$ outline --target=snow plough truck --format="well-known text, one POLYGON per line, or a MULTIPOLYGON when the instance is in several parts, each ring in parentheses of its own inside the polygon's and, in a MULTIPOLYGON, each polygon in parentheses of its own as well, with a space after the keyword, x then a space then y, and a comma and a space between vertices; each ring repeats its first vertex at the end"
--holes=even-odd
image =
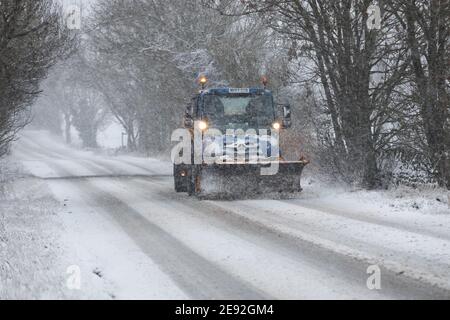
POLYGON ((178 135, 184 139, 172 141, 181 141, 178 148, 171 152, 174 163, 174 183, 176 192, 187 192, 190 196, 207 197, 240 197, 251 198, 255 195, 264 195, 268 193, 283 194, 297 193, 302 190, 300 180, 302 172, 308 161, 303 158, 297 161, 285 161, 279 145, 279 131, 291 128, 291 110, 289 105, 279 105, 275 103, 272 92, 266 89, 267 80, 263 80, 264 88, 205 88, 207 81, 206 77, 201 77, 199 81, 203 87, 186 108, 183 121, 184 133, 178 135))

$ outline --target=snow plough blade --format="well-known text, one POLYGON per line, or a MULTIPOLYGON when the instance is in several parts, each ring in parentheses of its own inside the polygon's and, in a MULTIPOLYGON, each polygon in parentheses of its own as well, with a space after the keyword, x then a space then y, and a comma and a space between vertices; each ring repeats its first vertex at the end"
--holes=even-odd
POLYGON ((198 165, 193 168, 192 179, 189 188, 189 193, 200 198, 251 198, 268 195, 286 195, 298 193, 302 191, 301 184, 301 176, 303 169, 307 163, 306 161, 294 161, 292 162, 284 161, 278 163, 278 168, 274 174, 267 175, 263 175, 261 169, 270 167, 271 163, 257 164, 226 164, 198 165))

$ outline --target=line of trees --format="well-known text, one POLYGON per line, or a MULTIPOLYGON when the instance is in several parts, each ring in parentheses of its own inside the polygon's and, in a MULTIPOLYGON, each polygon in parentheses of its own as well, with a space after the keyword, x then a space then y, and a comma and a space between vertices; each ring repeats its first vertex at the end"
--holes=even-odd
POLYGON ((31 113, 29 108, 35 100, 40 92, 40 83, 46 77, 49 70, 56 62, 65 57, 73 48, 73 38, 63 24, 61 18, 61 8, 50 0, 1 0, 0 5, 0 157, 8 152, 10 144, 14 139, 17 132, 29 122, 31 113))

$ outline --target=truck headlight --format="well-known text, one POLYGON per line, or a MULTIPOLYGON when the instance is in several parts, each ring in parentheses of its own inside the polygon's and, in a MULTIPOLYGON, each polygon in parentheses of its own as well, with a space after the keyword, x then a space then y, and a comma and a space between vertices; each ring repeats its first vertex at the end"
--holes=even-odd
POLYGON ((197 125, 198 127, 201 131, 205 131, 208 127, 208 126, 207 122, 203 121, 198 121, 197 125))
POLYGON ((278 122, 274 122, 272 126, 274 130, 280 130, 281 128, 281 124, 278 122))

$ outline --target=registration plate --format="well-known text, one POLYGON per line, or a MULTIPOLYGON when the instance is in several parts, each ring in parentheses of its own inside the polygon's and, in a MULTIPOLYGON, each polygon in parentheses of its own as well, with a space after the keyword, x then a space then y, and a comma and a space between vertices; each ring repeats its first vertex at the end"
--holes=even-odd
POLYGON ((251 91, 247 88, 230 88, 229 91, 230 94, 247 94, 251 91))

